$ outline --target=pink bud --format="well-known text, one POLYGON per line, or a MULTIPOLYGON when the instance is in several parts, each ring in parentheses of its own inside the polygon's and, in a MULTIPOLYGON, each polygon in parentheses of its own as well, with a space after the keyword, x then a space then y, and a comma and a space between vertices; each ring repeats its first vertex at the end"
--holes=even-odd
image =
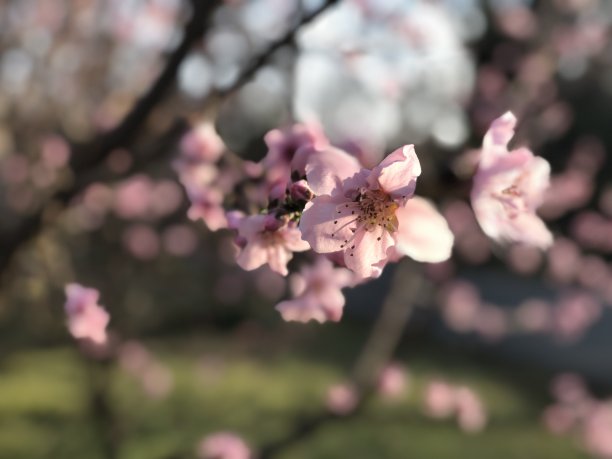
POLYGON ((291 198, 295 201, 304 201, 306 202, 311 200, 314 196, 314 194, 310 188, 305 180, 300 180, 294 183, 290 187, 290 194, 291 198))

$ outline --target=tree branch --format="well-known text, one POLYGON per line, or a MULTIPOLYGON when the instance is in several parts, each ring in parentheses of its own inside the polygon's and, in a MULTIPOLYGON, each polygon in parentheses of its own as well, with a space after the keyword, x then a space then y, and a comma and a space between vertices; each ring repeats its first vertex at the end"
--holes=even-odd
POLYGON ((379 376, 382 370, 392 357, 400 341, 409 319, 414 309, 423 278, 418 271, 419 267, 415 262, 405 260, 398 265, 394 274, 393 284, 369 337, 353 368, 351 380, 357 392, 357 405, 350 415, 342 416, 327 410, 313 416, 298 416, 294 423, 294 428, 288 435, 264 445, 256 456, 260 459, 270 459, 292 444, 313 434, 328 422, 346 419, 359 413, 375 391, 379 376))

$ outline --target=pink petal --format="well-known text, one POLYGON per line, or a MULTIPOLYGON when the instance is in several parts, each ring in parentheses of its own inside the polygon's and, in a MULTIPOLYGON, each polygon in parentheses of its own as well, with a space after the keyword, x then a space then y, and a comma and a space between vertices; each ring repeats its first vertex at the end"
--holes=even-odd
POLYGON ((454 240, 454 236, 450 230, 446 221, 430 202, 420 197, 413 197, 403 206, 397 209, 396 213, 399 223, 399 227, 395 237, 397 250, 417 261, 434 263, 446 260, 450 257, 454 240))
POLYGON ((355 234, 355 238, 351 243, 356 247, 351 250, 346 250, 345 255, 345 265, 361 278, 379 277, 381 269, 377 264, 387 259, 387 250, 394 245, 394 241, 388 231, 382 229, 379 231, 370 231, 360 230, 355 234))
POLYGON ((371 186, 374 186, 376 181, 382 190, 389 194, 395 199, 404 199, 413 195, 415 190, 417 177, 421 175, 421 167, 413 145, 407 145, 396 150, 386 157, 378 166, 373 169, 368 181, 371 186))
POLYGON ((342 250, 344 245, 344 241, 350 239, 353 235, 350 230, 351 225, 347 224, 354 219, 352 215, 344 215, 338 216, 337 208, 341 203, 324 194, 323 196, 317 196, 314 200, 307 204, 301 218, 299 226, 302 233, 302 238, 310 243, 311 248, 316 252, 321 253, 328 253, 342 250))
POLYGON ((256 269, 265 264, 268 260, 268 251, 262 244, 257 241, 249 241, 247 244, 238 256, 236 260, 239 266, 248 271, 256 269))
POLYGON ((507 112, 493 121, 483 140, 483 147, 481 159, 481 163, 482 167, 487 167, 491 161, 495 161, 497 156, 507 154, 507 145, 515 134, 516 118, 511 112, 507 112))
POLYGON ((315 150, 314 147, 304 147, 303 152, 308 151, 305 149, 311 149, 306 166, 306 171, 307 181, 313 192, 317 195, 331 195, 334 190, 340 188, 342 181, 354 175, 360 171, 361 167, 357 159, 341 150, 330 146, 320 150, 315 150))

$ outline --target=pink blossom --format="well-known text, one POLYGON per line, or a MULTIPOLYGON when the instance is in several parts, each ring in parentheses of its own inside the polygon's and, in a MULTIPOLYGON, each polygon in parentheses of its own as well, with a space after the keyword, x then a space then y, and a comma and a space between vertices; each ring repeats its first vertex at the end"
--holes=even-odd
POLYGON ((312 124, 296 124, 284 129, 275 129, 270 131, 265 135, 264 140, 269 149, 262 163, 266 171, 267 181, 272 184, 280 183, 283 190, 290 179, 292 172, 296 172, 302 178, 305 174, 305 168, 308 156, 307 152, 297 152, 304 147, 325 148, 329 143, 319 125, 312 124))
POLYGON ((244 269, 248 271, 256 269, 265 264, 269 265, 272 270, 284 276, 288 275, 287 264, 293 257, 293 252, 305 251, 309 249, 308 243, 302 240, 297 226, 292 222, 284 224, 270 215, 254 215, 242 219, 239 225, 238 234, 245 244, 237 258, 237 263, 244 269))
POLYGON ((330 147, 324 150, 311 152, 306 168, 308 184, 316 195, 306 206, 299 223, 303 238, 309 242, 314 251, 321 253, 343 252, 345 265, 361 278, 377 277, 387 262, 405 254, 420 262, 440 262, 449 258, 454 238, 445 220, 427 200, 413 196, 417 178, 421 172, 420 165, 413 146, 409 145, 394 151, 372 170, 362 169, 357 160, 341 150, 330 147))
POLYGON ((484 407, 478 395, 470 388, 464 386, 456 388, 455 395, 455 399, 457 414, 457 420, 460 428, 465 432, 474 433, 483 430, 487 422, 487 415, 484 407))
POLYGON ((612 458, 612 437, 610 433, 612 430, 612 402, 597 404, 588 415, 584 423, 582 437, 587 450, 594 455, 603 459, 608 459, 612 458))
POLYGON ((216 231, 228 226, 225 209, 223 207, 223 201, 224 197, 222 192, 218 189, 212 186, 201 186, 197 187, 188 187, 187 192, 191 205, 187 213, 188 219, 195 221, 201 218, 210 231, 216 231))
POLYGON ((438 380, 434 380, 429 382, 425 390, 424 405, 425 413, 430 416, 436 418, 448 418, 455 412, 455 399, 454 388, 449 384, 444 381, 438 380))
POLYGON ((185 134, 181 140, 181 145, 182 160, 193 163, 206 162, 216 162, 223 153, 225 146, 223 141, 217 133, 213 125, 209 122, 203 122, 185 134))
POLYGON ((342 316, 345 299, 341 291, 343 287, 351 286, 354 282, 352 273, 348 270, 343 268, 334 268, 332 262, 323 257, 319 257, 314 265, 303 267, 299 274, 295 274, 290 277, 290 283, 293 299, 284 301, 275 306, 285 321, 292 321, 307 322, 311 320, 315 320, 321 323, 328 321, 339 321, 342 316))
POLYGON ((392 363, 383 368, 379 376, 378 383, 378 390, 382 396, 392 399, 397 398, 405 392, 408 384, 405 368, 396 363, 392 363))
POLYGON ((507 146, 514 133, 516 119, 510 111, 493 122, 484 139, 479 166, 475 175, 471 196, 472 204, 478 221, 484 232, 493 239, 500 242, 521 242, 545 249, 552 244, 553 238, 543 222, 534 212, 542 202, 545 191, 549 184, 550 166, 543 158, 534 156, 532 152, 526 148, 520 148, 509 152, 507 146))
POLYGON ((231 432, 219 432, 208 435, 200 442, 197 449, 197 456, 201 459, 252 459, 252 454, 248 446, 242 438, 231 432))
POLYGON ((108 312, 104 308, 97 304, 99 297, 99 290, 88 288, 75 283, 65 286, 65 291, 67 298, 65 305, 65 310, 68 317, 68 329, 75 339, 88 339, 97 344, 104 344, 107 340, 107 335, 106 328, 110 319, 108 312))
POLYGON ((330 387, 327 394, 326 403, 327 408, 333 413, 337 415, 344 416, 349 414, 356 408, 358 401, 357 392, 350 384, 337 384, 330 387))

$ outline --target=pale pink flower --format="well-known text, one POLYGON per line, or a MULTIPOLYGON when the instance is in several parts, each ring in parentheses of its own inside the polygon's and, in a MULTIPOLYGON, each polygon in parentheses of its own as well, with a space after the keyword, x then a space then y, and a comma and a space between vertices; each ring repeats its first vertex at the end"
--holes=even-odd
POLYGON ((206 162, 216 162, 221 156, 225 148, 225 144, 216 131, 213 125, 209 122, 203 122, 185 134, 181 140, 181 160, 193 163, 206 162))
POLYGON ((340 416, 344 416, 349 414, 356 408, 358 401, 357 391, 350 384, 337 384, 330 387, 327 393, 326 401, 326 405, 330 412, 340 416))
POLYGON ((587 450, 594 455, 603 459, 608 459, 612 458, 612 402, 599 403, 588 415, 584 423, 582 437, 587 450))
POLYGON ((561 404, 556 404, 546 408, 542 416, 542 420, 548 431, 556 435, 561 435, 569 433, 573 428, 577 421, 577 417, 575 411, 569 407, 561 404))
POLYGON ((68 328, 73 337, 77 339, 88 339, 97 344, 104 344, 107 340, 107 335, 106 328, 110 319, 108 312, 98 304, 99 294, 98 290, 85 287, 75 283, 65 286, 65 291, 67 298, 65 305, 65 310, 68 317, 68 328))
POLYGON ((231 432, 219 432, 208 435, 200 442, 197 449, 197 456, 201 459, 252 459, 252 454, 248 446, 242 438, 231 432))
POLYGON ((328 321, 337 321, 341 319, 345 302, 341 289, 354 284, 353 275, 349 270, 342 268, 334 268, 332 262, 323 257, 319 257, 313 266, 304 266, 299 273, 293 274, 290 278, 290 283, 293 299, 284 301, 275 306, 285 321, 292 321, 307 322, 311 320, 315 320, 321 323, 328 321))
POLYGON ((293 252, 307 251, 310 247, 307 242, 301 239, 299 230, 294 222, 283 223, 270 215, 254 215, 242 219, 239 225, 238 232, 239 237, 244 241, 244 246, 237 258, 237 263, 244 269, 248 271, 258 268, 267 263, 272 270, 284 276, 288 275, 287 264, 293 257, 293 252))
POLYGON ((379 376, 378 383, 378 390, 381 395, 387 398, 392 399, 398 398, 405 392, 408 385, 408 379, 406 373, 406 369, 402 366, 396 363, 392 363, 383 368, 379 376))
POLYGON ((343 252, 345 265, 361 278, 377 277, 386 263, 405 254, 420 262, 440 262, 449 258, 454 238, 445 220, 427 200, 413 196, 417 178, 422 171, 413 146, 409 145, 394 151, 372 170, 362 169, 357 160, 341 150, 330 147, 324 150, 311 152, 306 168, 307 180, 316 197, 306 205, 300 223, 303 238, 309 242, 314 251, 321 253, 343 252))
POLYGON ((312 124, 295 124, 284 129, 276 129, 269 131, 263 139, 268 147, 268 151, 262 162, 266 172, 267 181, 272 184, 280 184, 283 189, 289 181, 292 173, 296 172, 299 177, 303 177, 308 156, 306 151, 298 153, 303 147, 325 148, 329 143, 320 126, 312 124))
POLYGON ((457 415, 457 420, 460 428, 465 432, 474 433, 482 431, 486 425, 487 421, 487 414, 484 405, 476 393, 470 388, 464 386, 456 388, 455 393, 455 400, 457 415))
POLYGON ((226 212, 223 206, 224 195, 219 189, 213 186, 199 186, 197 187, 187 187, 186 190, 191 205, 187 212, 188 218, 193 221, 202 220, 210 231, 216 231, 220 229, 226 228, 228 224, 226 216, 226 212))
POLYGON ((548 248, 553 242, 552 235, 543 222, 536 214, 536 210, 542 202, 545 191, 549 185, 550 165, 544 158, 534 156, 532 152, 526 148, 520 148, 509 152, 507 146, 514 133, 516 119, 510 111, 493 122, 484 139, 479 166, 475 175, 471 196, 472 204, 478 221, 484 232, 493 239, 500 242, 520 242, 542 248, 548 248))
POLYGON ((424 409, 426 414, 435 418, 447 418, 453 415, 456 409, 455 400, 455 394, 454 389, 451 385, 444 381, 438 380, 434 380, 429 382, 425 390, 424 401, 424 409))

